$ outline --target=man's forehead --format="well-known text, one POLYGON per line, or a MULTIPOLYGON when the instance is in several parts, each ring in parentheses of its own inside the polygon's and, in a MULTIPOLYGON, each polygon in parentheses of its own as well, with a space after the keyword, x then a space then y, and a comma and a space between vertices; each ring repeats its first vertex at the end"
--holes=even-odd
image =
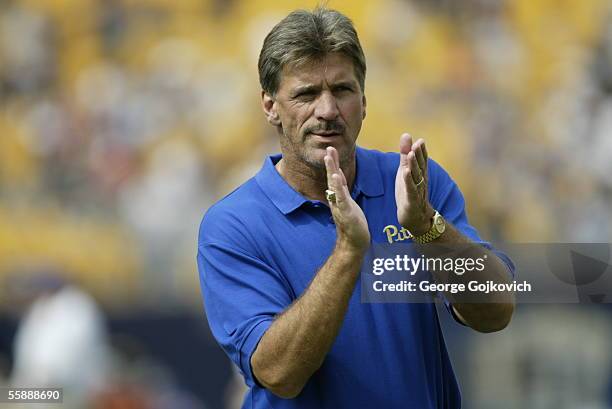
POLYGON ((354 65, 351 59, 341 54, 331 54, 319 59, 306 61, 300 64, 294 64, 284 67, 281 73, 280 84, 281 87, 287 86, 293 88, 298 86, 310 84, 313 85, 318 85, 323 81, 330 83, 358 81, 355 72, 354 65))

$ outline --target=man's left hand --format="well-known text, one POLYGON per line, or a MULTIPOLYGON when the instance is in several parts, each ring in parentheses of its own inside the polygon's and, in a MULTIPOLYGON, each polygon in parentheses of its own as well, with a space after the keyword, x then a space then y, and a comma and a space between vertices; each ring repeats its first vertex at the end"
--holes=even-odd
POLYGON ((430 229, 433 216, 435 212, 428 200, 428 183, 427 162, 428 156, 424 139, 419 139, 413 143, 411 135, 405 133, 400 138, 400 162, 396 176, 395 187, 395 193, 398 222, 414 236, 425 234, 430 229))

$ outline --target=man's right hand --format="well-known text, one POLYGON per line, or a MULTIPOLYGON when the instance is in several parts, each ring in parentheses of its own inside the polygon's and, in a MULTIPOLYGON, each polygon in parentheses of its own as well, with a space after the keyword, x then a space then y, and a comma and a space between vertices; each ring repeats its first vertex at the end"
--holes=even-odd
POLYGON ((335 192, 336 200, 334 201, 328 200, 337 231, 337 243, 340 245, 347 245, 351 250, 366 251, 370 243, 370 235, 366 218, 362 210, 353 199, 350 194, 345 176, 339 165, 339 158, 337 150, 332 147, 328 147, 324 160, 326 168, 327 176, 328 189, 335 192))

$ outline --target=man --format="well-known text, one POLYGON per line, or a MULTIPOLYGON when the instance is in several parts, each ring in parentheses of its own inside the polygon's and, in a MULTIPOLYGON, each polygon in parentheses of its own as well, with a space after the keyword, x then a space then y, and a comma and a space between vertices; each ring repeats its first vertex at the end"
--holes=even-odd
MULTIPOLYGON (((282 154, 267 158, 259 173, 208 210, 200 227, 198 263, 207 316, 214 336, 242 373, 250 389, 244 401, 244 408, 460 408, 460 397, 433 304, 372 304, 360 302, 359 271, 369 244, 386 242, 385 226, 392 225, 409 230, 416 242, 462 243, 481 242, 476 231, 467 223, 461 192, 443 169, 429 158, 424 140, 413 141, 407 133, 400 137, 400 154, 371 151, 355 146, 366 111, 364 88, 366 64, 359 40, 350 20, 338 12, 318 7, 313 12, 295 11, 278 23, 266 37, 258 60, 263 110, 269 123, 278 130, 282 154)), ((456 303, 449 307, 457 320, 482 332, 501 330, 509 322, 513 309, 512 299, 507 297, 494 304, 456 303)), ((509 281, 511 268, 486 247, 481 247, 493 260, 483 277, 499 282, 509 281)))

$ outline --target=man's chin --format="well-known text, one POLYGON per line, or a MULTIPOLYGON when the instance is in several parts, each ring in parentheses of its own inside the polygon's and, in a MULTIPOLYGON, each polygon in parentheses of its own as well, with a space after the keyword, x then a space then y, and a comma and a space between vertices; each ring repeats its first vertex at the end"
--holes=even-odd
MULTIPOLYGON (((312 148, 303 158, 308 165, 313 168, 320 169, 325 169, 325 165, 324 158, 327 152, 325 145, 320 147, 312 148)), ((346 147, 340 148, 336 147, 341 164, 342 167, 347 165, 349 153, 345 151, 346 147)))
POLYGON ((308 153, 304 159, 308 166, 312 168, 319 169, 325 169, 325 165, 324 158, 326 154, 326 149, 316 149, 308 153))

